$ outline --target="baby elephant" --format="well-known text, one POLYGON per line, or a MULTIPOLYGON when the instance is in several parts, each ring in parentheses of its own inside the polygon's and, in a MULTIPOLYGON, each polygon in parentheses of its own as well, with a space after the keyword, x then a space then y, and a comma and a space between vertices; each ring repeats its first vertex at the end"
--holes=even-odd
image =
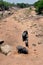
POLYGON ((25 44, 28 48, 28 31, 24 31, 22 35, 23 42, 24 40, 25 42, 25 44))
POLYGON ((28 54, 28 50, 24 47, 20 46, 17 46, 18 53, 23 54, 28 54))

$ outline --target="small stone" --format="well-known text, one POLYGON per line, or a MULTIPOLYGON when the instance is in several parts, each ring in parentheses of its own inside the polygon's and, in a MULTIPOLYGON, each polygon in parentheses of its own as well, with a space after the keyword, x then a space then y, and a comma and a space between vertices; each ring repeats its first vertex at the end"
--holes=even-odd
POLYGON ((36 49, 33 50, 36 51, 36 49))
POLYGON ((43 44, 40 42, 38 42, 38 44, 43 44))
POLYGON ((36 44, 31 44, 34 46, 36 46, 36 44))

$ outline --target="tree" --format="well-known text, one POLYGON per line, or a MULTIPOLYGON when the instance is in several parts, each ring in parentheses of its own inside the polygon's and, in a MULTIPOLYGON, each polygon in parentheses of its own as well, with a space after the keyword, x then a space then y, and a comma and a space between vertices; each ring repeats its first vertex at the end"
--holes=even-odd
POLYGON ((21 3, 17 3, 17 6, 21 8, 24 8, 29 7, 29 4, 21 3))
POLYGON ((0 8, 3 10, 8 10, 10 8, 8 7, 15 6, 14 3, 10 3, 2 0, 0 0, 0 8))
POLYGON ((34 5, 36 8, 36 12, 38 12, 38 14, 42 14, 43 12, 42 13, 43 9, 43 0, 41 0, 37 1, 34 5))

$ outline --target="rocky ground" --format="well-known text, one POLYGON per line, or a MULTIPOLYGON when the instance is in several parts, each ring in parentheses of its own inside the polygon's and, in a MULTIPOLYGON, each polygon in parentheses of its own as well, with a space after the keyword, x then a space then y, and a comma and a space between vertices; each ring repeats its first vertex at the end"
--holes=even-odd
POLYGON ((4 44, 8 44, 12 46, 12 48, 13 48, 11 53, 8 55, 7 56, 3 54, 0 52, 0 64, 3 65, 43 65, 43 16, 36 15, 35 11, 34 10, 30 11, 27 7, 26 9, 22 9, 17 11, 18 12, 14 12, 14 14, 4 19, 0 20, 0 39, 4 40, 4 44), (22 40, 22 34, 24 30, 27 30, 28 32, 28 43, 29 41, 28 45, 29 43, 29 47, 28 49, 27 47, 29 54, 25 55, 26 54, 18 54, 16 48, 18 45, 24 46, 25 48, 25 44, 22 40))

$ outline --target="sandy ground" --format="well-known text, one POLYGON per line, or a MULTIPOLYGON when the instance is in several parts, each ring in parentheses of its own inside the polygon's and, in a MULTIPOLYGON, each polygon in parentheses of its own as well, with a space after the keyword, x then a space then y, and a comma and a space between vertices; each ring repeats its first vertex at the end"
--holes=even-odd
MULTIPOLYGON (((8 44, 12 46, 13 48, 13 50, 11 54, 6 56, 4 54, 0 53, 0 65, 43 65, 43 17, 41 17, 37 18, 37 15, 35 19, 34 17, 29 17, 27 16, 31 14, 28 14, 27 9, 25 9, 21 10, 23 9, 20 10, 16 12, 11 16, 2 20, 0 20, 0 39, 4 40, 5 41, 4 44, 8 44), (25 46, 25 44, 22 40, 22 34, 24 30, 27 30, 28 32, 28 38, 29 44, 29 48, 27 48, 29 52, 30 53, 26 55, 24 54, 18 54, 16 48, 19 44, 20 45, 25 46)), ((30 13, 35 15, 35 12, 34 11, 30 13)))

